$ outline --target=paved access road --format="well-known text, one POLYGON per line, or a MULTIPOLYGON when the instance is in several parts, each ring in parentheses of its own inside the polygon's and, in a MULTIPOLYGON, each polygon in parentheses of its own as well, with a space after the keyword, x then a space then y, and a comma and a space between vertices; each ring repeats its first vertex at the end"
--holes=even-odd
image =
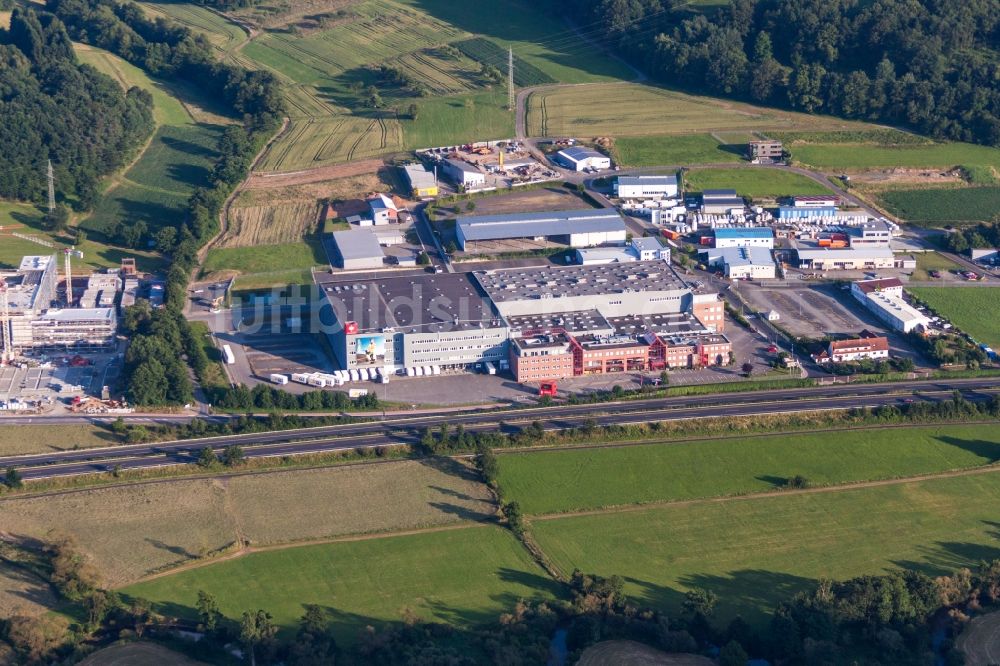
POLYGON ((202 448, 210 447, 218 451, 231 444, 241 445, 248 457, 283 456, 417 442, 422 429, 462 424, 468 431, 515 430, 535 420, 550 431, 575 427, 592 420, 600 425, 621 424, 726 416, 744 416, 898 404, 902 400, 947 400, 956 389, 971 397, 1000 389, 1000 379, 986 379, 900 382, 891 384, 843 385, 746 393, 666 398, 588 405, 566 405, 499 412, 463 414, 434 414, 296 430, 215 437, 202 439, 0 458, 0 468, 17 467, 27 479, 77 475, 121 469, 136 469, 190 463, 202 448))

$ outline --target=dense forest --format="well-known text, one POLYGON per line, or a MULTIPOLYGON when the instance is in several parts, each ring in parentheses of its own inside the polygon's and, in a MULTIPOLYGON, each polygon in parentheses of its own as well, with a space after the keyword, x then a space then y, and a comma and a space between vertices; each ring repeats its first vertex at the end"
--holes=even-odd
POLYGON ((153 130, 152 99, 149 93, 135 87, 125 93, 114 80, 89 66, 78 63, 63 23, 52 14, 16 8, 12 14, 9 30, 0 30, 0 142, 0 197, 41 202, 46 196, 47 160, 52 159, 57 178, 58 191, 61 196, 72 196, 78 209, 88 208, 96 200, 100 178, 123 165, 153 130))
MULTIPOLYGON (((690 13, 685 0, 569 0, 592 33, 601 30, 612 48, 642 67, 654 79, 692 90, 806 111, 904 125, 935 137, 1000 145, 1000 4, 994 0, 871 0, 731 0, 728 7, 706 15, 690 13)), ((565 11, 565 3, 552 1, 553 12, 565 11)))

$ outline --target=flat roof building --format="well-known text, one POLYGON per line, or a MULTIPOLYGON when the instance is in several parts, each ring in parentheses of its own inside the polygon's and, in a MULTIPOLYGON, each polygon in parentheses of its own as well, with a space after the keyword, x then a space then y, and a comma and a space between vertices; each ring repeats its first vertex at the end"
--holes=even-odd
POLYGON ((401 167, 409 185, 412 196, 417 198, 434 197, 438 195, 438 185, 434 172, 427 170, 425 166, 421 164, 412 164, 401 167))
POLYGON ((842 249, 821 248, 815 249, 800 248, 796 250, 800 268, 819 270, 860 270, 883 269, 899 267, 903 268, 907 267, 905 259, 896 257, 890 248, 842 249))
POLYGON ((678 196, 679 191, 677 175, 665 175, 663 176, 617 176, 614 187, 615 196, 624 199, 671 198, 678 196))
POLYGON ((750 141, 748 145, 747 155, 750 160, 755 163, 768 163, 781 160, 783 157, 783 146, 780 141, 770 140, 758 140, 754 141, 750 141))
POLYGON ((576 254, 576 263, 583 265, 593 265, 615 263, 627 263, 637 261, 646 261, 660 259, 669 262, 671 254, 670 249, 662 246, 655 237, 639 237, 631 240, 626 247, 605 247, 577 249, 576 254))
POLYGON ((463 251, 476 249, 477 242, 525 239, 543 240, 575 247, 587 247, 624 243, 627 235, 625 225, 619 213, 612 209, 586 209, 582 210, 458 217, 456 221, 456 236, 460 247, 463 251))
POLYGON ((333 240, 337 250, 341 267, 347 270, 357 270, 381 268, 383 264, 384 255, 377 236, 369 229, 352 229, 332 233, 333 240))
POLYGON ((768 249, 761 247, 728 247, 719 249, 707 250, 700 252, 709 266, 721 267, 726 277, 733 279, 774 279, 776 275, 776 265, 768 249))
POLYGON ((89 350, 108 349, 114 347, 117 328, 117 318, 115 308, 82 308, 50 309, 32 321, 32 346, 37 349, 80 350, 89 350))
POLYGON ((479 362, 506 360, 508 327, 477 283, 466 273, 392 276, 372 280, 342 281, 325 284, 325 296, 336 324, 328 335, 340 367, 344 369, 375 367, 398 369, 408 367, 437 365, 447 368, 464 368, 479 362))
POLYGON ((576 266, 509 269, 475 273, 476 278, 504 316, 531 314, 537 312, 553 313, 597 309, 605 317, 659 313, 679 313, 690 309, 691 290, 666 261, 657 260, 599 266, 576 266))
POLYGON ((754 247, 773 249, 774 245, 774 231, 768 227, 724 227, 715 229, 715 248, 754 247))
POLYGON ((730 213, 734 209, 742 210, 745 205, 744 200, 736 194, 736 190, 730 189, 707 189, 702 191, 702 213, 709 215, 725 215, 730 213))
POLYGON ((574 146, 560 151, 555 156, 555 160, 564 166, 577 172, 592 168, 599 169, 607 169, 611 167, 611 159, 602 153, 594 149, 583 146, 574 146))

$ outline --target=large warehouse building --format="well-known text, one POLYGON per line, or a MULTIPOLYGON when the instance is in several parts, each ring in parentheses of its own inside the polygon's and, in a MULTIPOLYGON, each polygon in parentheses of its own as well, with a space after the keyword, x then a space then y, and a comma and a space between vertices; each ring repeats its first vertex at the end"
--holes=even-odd
POLYGON ((773 249, 774 245, 774 231, 768 227, 725 227, 715 229, 715 248, 753 247, 773 249))
POLYGON ((326 283, 325 295, 337 324, 329 337, 339 365, 344 369, 379 369, 390 372, 413 367, 436 367, 442 370, 467 368, 486 362, 515 367, 515 376, 524 381, 589 373, 651 370, 667 367, 690 367, 719 363, 728 356, 729 342, 723 335, 723 308, 716 294, 694 295, 666 261, 654 260, 607 267, 570 266, 514 269, 462 274, 413 275, 369 280, 326 283))
POLYGON ((867 308, 893 329, 905 333, 909 332, 919 327, 928 327, 930 322, 929 317, 920 312, 906 302, 903 297, 903 285, 901 281, 895 278, 885 279, 865 280, 852 283, 851 288, 852 295, 867 308))
POLYGON ((704 257, 706 264, 712 267, 721 267, 726 277, 732 279, 773 279, 776 275, 776 265, 768 249, 759 247, 730 247, 703 251, 699 253, 704 257))
POLYGON ((862 249, 836 249, 826 248, 808 249, 800 248, 796 250, 800 267, 805 269, 820 270, 863 270, 901 268, 916 268, 916 263, 911 257, 896 257, 889 247, 874 247, 862 249))
POLYGON ((623 244, 626 239, 626 228, 621 216, 613 209, 587 209, 583 210, 459 217, 456 221, 456 235, 460 248, 464 251, 476 251, 478 243, 511 240, 527 240, 546 241, 566 245, 573 248, 623 244))
POLYGON ((742 211, 745 207, 745 203, 743 199, 737 195, 736 190, 728 189, 707 189, 702 192, 702 213, 708 215, 728 215, 734 210, 742 211))
POLYGON ((575 146, 559 151, 555 156, 555 160, 561 165, 578 172, 588 169, 607 169, 611 167, 611 159, 607 156, 594 149, 582 146, 575 146))
POLYGON ((369 229, 352 229, 333 232, 332 236, 339 258, 341 267, 347 270, 361 270, 382 268, 384 261, 384 254, 377 235, 369 229))
POLYGON ((648 199, 671 198, 677 197, 679 191, 677 175, 666 175, 664 176, 619 176, 614 185, 614 193, 616 197, 623 199, 648 199))

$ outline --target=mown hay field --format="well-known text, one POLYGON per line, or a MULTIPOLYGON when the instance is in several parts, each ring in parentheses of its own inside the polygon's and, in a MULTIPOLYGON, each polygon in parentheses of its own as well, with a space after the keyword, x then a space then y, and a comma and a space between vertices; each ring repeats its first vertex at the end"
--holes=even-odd
POLYGON ((395 118, 371 118, 343 115, 327 119, 293 119, 287 131, 272 144, 257 166, 259 171, 291 171, 310 168, 327 164, 369 158, 403 149, 402 127, 395 118))
POLYGON ((56 602, 55 592, 48 583, 24 568, 0 560, 0 617, 6 618, 16 614, 23 614, 34 615, 43 613, 55 606, 56 602))
POLYGON ((706 97, 694 96, 646 85, 627 83, 609 83, 545 90, 531 94, 527 103, 527 131, 530 136, 547 137, 643 136, 676 133, 709 132, 719 130, 760 130, 802 127, 838 129, 852 127, 860 124, 832 118, 787 112, 706 97))
POLYGON ((616 574, 625 577, 625 590, 639 605, 651 605, 670 613, 679 613, 684 592, 693 588, 709 589, 719 596, 716 620, 722 627, 738 613, 752 625, 766 622, 775 603, 814 586, 822 578, 838 580, 865 574, 877 574, 894 567, 913 568, 935 576, 1000 556, 995 536, 995 507, 1000 498, 1000 474, 990 472, 975 475, 783 496, 704 501, 630 511, 532 521, 531 532, 543 551, 566 573, 575 568, 605 576, 616 574))
POLYGON ((90 556, 107 584, 119 586, 151 573, 195 560, 244 540, 257 545, 432 526, 482 520, 494 512, 487 490, 459 463, 437 466, 418 462, 399 462, 195 479, 184 479, 99 488, 21 498, 11 497, 0 500, 0 525, 9 533, 46 540, 60 534, 73 535, 84 552, 90 556))
POLYGON ((878 195, 879 202, 892 214, 904 220, 927 226, 943 226, 950 223, 963 224, 984 221, 990 221, 1000 215, 1000 187, 994 186, 977 187, 932 188, 916 189, 886 189, 878 195))
POLYGON ((760 199, 772 200, 782 196, 803 195, 818 195, 829 194, 830 190, 817 182, 800 174, 769 168, 746 167, 742 168, 694 169, 684 173, 684 186, 686 191, 701 191, 705 189, 732 188, 740 195, 760 199))
POLYGON ((1000 428, 993 424, 982 425, 876 429, 760 436, 681 442, 666 442, 629 446, 501 454, 499 482, 506 496, 517 500, 526 513, 543 514, 634 504, 748 494, 779 490, 789 478, 801 474, 811 485, 820 486, 911 476, 986 465, 1000 459, 1000 428))
POLYGON ((225 233, 215 247, 251 247, 300 241, 316 230, 320 207, 318 202, 307 202, 241 207, 233 207, 229 208, 228 225, 225 233))
POLYGON ((141 583, 124 589, 123 594, 141 596, 173 613, 192 618, 199 589, 215 595, 224 616, 236 621, 247 608, 266 608, 284 635, 293 633, 306 604, 317 604, 331 611, 333 635, 339 644, 352 644, 362 628, 400 622, 406 609, 425 620, 442 622, 461 628, 494 621, 500 613, 511 610, 519 599, 551 598, 560 594, 559 586, 543 572, 509 531, 495 526, 477 526, 471 528, 298 547, 249 554, 239 558, 141 583))
POLYGON ((423 85, 433 94, 446 95, 470 91, 481 86, 480 66, 478 62, 460 53, 458 57, 452 57, 445 54, 439 49, 423 49, 399 57, 389 63, 423 85))
POLYGON ((914 287, 907 289, 924 301, 936 312, 950 321, 960 329, 970 335, 979 342, 988 344, 995 349, 1000 349, 1000 288, 994 287, 974 288, 914 287))

